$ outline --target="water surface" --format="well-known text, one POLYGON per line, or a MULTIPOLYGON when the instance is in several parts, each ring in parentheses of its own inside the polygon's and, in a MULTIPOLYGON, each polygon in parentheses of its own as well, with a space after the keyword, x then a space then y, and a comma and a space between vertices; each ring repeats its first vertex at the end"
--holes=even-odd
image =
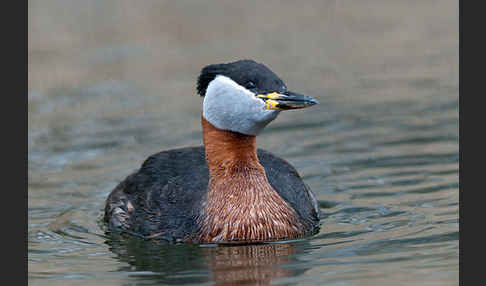
POLYGON ((256 285, 457 285, 459 272, 458 85, 458 5, 456 1, 308 1, 304 3, 289 1, 138 1, 29 1, 28 186, 28 273, 30 285, 256 285), (200 122, 201 98, 196 96, 195 82, 201 68, 206 64, 232 61, 241 58, 252 58, 268 65, 286 82, 289 89, 315 97, 321 103, 308 109, 283 112, 258 138, 259 147, 269 150, 291 162, 315 193, 324 216, 319 234, 307 239, 273 244, 226 247, 207 245, 167 245, 154 241, 107 236, 99 224, 106 196, 127 175, 138 168, 147 156, 165 149, 201 145, 200 122))

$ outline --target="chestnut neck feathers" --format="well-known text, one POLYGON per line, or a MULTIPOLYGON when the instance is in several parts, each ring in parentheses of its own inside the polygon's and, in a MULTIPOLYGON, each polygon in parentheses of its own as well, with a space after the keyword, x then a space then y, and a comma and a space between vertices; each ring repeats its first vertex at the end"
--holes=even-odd
POLYGON ((263 166, 258 162, 256 143, 256 137, 228 131, 217 129, 202 117, 203 140, 206 152, 206 159, 209 169, 210 175, 207 200, 203 203, 203 211, 199 219, 200 228, 198 234, 200 242, 211 242, 266 241, 295 238, 303 235, 303 228, 296 213, 279 195, 268 182, 263 166))
POLYGON ((256 136, 252 136, 225 130, 221 130, 216 128, 203 117, 202 118, 203 142, 205 147, 206 155, 206 159, 210 172, 210 176, 211 178, 223 175, 229 175, 236 168, 245 168, 264 174, 264 170, 260 163, 259 163, 256 151, 256 136))

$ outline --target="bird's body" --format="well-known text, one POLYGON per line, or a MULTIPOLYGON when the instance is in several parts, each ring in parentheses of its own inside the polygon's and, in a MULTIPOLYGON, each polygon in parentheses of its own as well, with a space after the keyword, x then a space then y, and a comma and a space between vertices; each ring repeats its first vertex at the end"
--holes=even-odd
POLYGON ((264 66, 251 61, 240 61, 235 63, 208 66, 202 71, 198 84, 198 92, 205 97, 202 116, 203 146, 183 148, 165 151, 151 156, 144 162, 140 169, 120 183, 108 197, 105 208, 105 220, 110 227, 148 238, 158 238, 178 242, 207 243, 248 243, 300 238, 315 232, 319 225, 320 212, 313 194, 294 168, 286 161, 256 147, 256 135, 279 114, 278 105, 287 109, 316 104, 315 100, 301 96, 294 99, 279 79, 264 66), (264 87, 272 87, 265 95, 251 91, 226 76, 221 76, 225 72, 241 81, 247 81, 248 77, 267 76, 267 83, 258 83, 264 87), (237 102, 238 107, 230 108, 232 102, 237 102), (241 70, 249 73, 241 77, 241 70), (278 102, 279 96, 286 99, 278 102), (218 72, 211 76, 213 70, 218 72), (311 101, 305 105, 304 100, 311 101), (273 81, 269 86, 268 79, 273 81))

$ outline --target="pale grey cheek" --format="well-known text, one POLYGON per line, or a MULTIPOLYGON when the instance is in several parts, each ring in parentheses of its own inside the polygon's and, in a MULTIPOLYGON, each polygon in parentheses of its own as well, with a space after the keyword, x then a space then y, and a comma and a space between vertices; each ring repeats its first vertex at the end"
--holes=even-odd
POLYGON ((263 130, 265 126, 277 117, 279 111, 273 110, 266 110, 264 102, 259 99, 253 98, 249 95, 243 93, 239 94, 234 92, 230 95, 219 90, 215 90, 204 100, 203 109, 203 117, 216 127, 223 130, 229 130, 249 135, 257 135, 263 130))
POLYGON ((266 125, 277 117, 280 111, 272 110, 267 110, 264 102, 260 99, 256 98, 253 94, 229 79, 222 77, 218 77, 209 84, 203 103, 203 117, 217 128, 224 130, 229 130, 249 135, 256 135, 262 131, 266 125))

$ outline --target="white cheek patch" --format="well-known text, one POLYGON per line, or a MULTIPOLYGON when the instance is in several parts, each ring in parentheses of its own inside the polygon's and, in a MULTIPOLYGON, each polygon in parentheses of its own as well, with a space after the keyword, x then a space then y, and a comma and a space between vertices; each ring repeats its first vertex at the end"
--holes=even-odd
POLYGON ((229 130, 249 135, 256 135, 270 122, 278 115, 279 111, 275 110, 267 110, 266 105, 264 101, 256 97, 254 93, 225 76, 218 75, 208 86, 206 92, 203 103, 203 117, 217 128, 224 130, 229 130))

